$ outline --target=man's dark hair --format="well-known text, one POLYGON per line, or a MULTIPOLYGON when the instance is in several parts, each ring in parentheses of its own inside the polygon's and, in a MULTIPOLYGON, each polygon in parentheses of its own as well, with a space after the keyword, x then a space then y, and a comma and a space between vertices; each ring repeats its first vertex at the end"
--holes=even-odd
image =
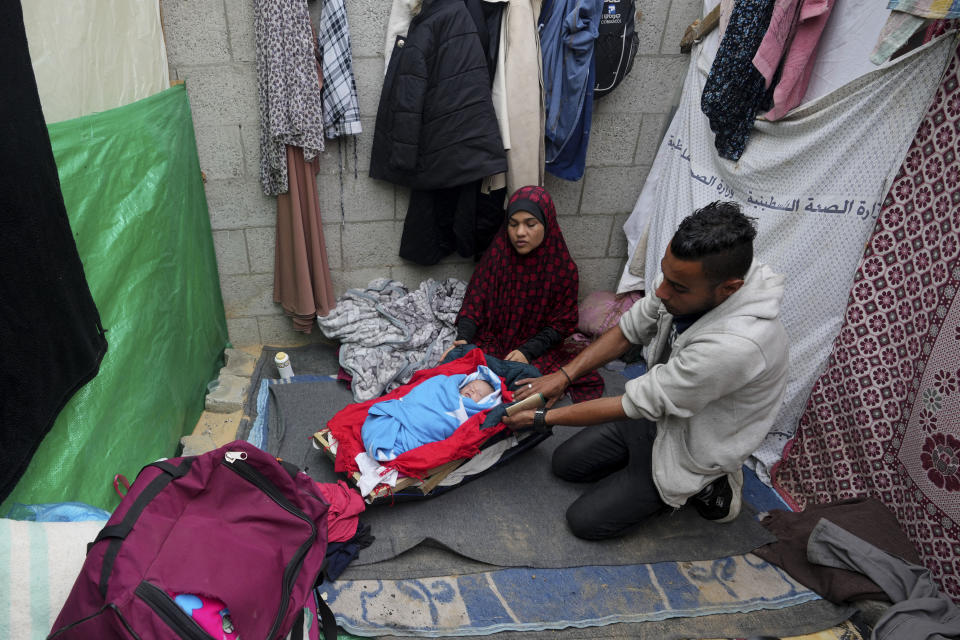
POLYGON ((681 222, 671 241, 670 247, 673 255, 680 260, 701 261, 703 272, 713 286, 732 278, 739 279, 745 277, 753 259, 753 241, 757 232, 751 218, 744 215, 736 202, 715 201, 696 211, 681 222))

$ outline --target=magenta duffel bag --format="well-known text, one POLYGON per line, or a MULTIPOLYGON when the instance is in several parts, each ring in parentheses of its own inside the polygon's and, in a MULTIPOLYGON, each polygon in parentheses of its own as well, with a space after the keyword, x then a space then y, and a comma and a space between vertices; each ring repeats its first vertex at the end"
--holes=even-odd
POLYGON ((237 441, 205 454, 155 462, 143 468, 129 491, 89 548, 83 568, 48 638, 59 639, 123 639, 272 640, 289 637, 317 640, 322 629, 328 638, 336 637, 335 620, 315 590, 327 548, 327 503, 308 475, 245 442, 237 441))

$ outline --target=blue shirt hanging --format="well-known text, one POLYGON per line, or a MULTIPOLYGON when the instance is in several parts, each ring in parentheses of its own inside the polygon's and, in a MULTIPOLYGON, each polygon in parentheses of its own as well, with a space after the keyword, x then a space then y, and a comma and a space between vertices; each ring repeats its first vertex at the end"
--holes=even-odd
POLYGON ((547 0, 541 12, 539 24, 542 57, 546 119, 545 140, 545 159, 548 167, 557 161, 563 151, 566 158, 584 156, 588 137, 582 132, 589 131, 592 109, 586 109, 588 92, 592 87, 591 77, 594 48, 602 4, 599 0, 547 0), (575 144, 577 154, 564 148, 569 144, 575 144))
POLYGON ((575 182, 584 176, 592 118, 595 81, 595 60, 591 60, 589 80, 583 108, 573 134, 568 142, 554 160, 545 164, 545 170, 557 177, 575 182))

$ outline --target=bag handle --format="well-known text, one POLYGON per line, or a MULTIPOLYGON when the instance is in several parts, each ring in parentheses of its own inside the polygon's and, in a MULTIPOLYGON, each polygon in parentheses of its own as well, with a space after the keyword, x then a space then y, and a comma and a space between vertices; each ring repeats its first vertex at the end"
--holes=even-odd
POLYGON ((126 477, 122 474, 116 474, 113 479, 113 487, 117 494, 120 496, 121 500, 125 497, 126 493, 129 492, 130 484, 126 477), (125 491, 121 493, 119 486, 121 483, 123 484, 125 491))
POLYGON ((336 640, 338 637, 336 620, 334 614, 321 595, 315 590, 317 605, 317 610, 322 622, 322 629, 325 640, 336 640))
MULTIPOLYGON (((324 640, 337 640, 338 636, 336 620, 334 614, 320 594, 318 585, 321 579, 318 579, 318 584, 314 586, 312 591, 317 611, 321 624, 320 630, 322 631, 324 640)), ((306 640, 303 633, 306 608, 301 608, 294 622, 293 628, 288 636, 288 640, 306 640)))

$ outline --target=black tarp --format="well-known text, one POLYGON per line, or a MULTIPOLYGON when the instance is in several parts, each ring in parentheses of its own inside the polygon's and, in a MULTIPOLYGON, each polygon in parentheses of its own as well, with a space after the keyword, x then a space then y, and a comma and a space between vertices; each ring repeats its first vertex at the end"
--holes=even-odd
POLYGON ((108 346, 70 227, 29 54, 20 2, 0 2, 0 48, 4 62, 0 69, 0 244, 0 350, 3 360, 0 378, 0 501, 10 493, 62 408, 78 389, 95 376, 108 346))

